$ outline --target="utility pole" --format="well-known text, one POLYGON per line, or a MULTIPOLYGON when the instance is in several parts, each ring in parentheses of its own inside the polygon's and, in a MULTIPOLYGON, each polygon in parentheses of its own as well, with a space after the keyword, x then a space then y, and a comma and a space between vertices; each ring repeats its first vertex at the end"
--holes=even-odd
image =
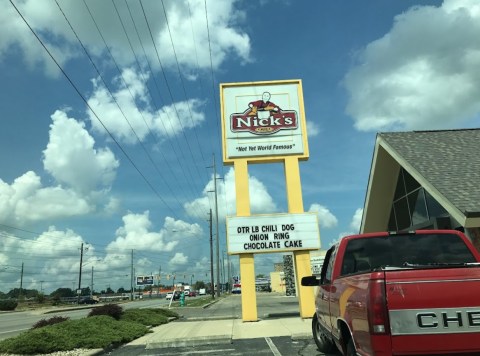
POLYGON ((94 266, 92 266, 91 275, 91 284, 90 297, 93 297, 93 285, 94 287, 93 278, 94 270, 94 266))
POLYGON ((130 280, 131 292, 131 296, 130 300, 134 300, 133 282, 134 278, 134 266, 133 262, 134 256, 134 251, 132 248, 131 255, 131 276, 130 280))
POLYGON ((214 280, 213 261, 213 241, 212 222, 212 210, 210 209, 209 217, 210 235, 210 259, 211 261, 210 265, 211 269, 210 273, 211 279, 211 288, 212 298, 215 299, 214 284, 214 280))
POLYGON ((221 272, 222 276, 222 291, 224 290, 225 282, 225 263, 224 252, 226 251, 222 251, 222 260, 221 262, 222 268, 221 272))
POLYGON ((23 275, 24 267, 24 263, 22 262, 21 270, 20 287, 19 295, 19 299, 21 299, 23 295, 23 275))
MULTIPOLYGON (((226 246, 227 250, 226 252, 227 254, 227 274, 228 278, 227 283, 227 290, 230 294, 231 293, 232 287, 232 276, 231 265, 230 256, 228 253, 228 246, 226 246)), ((225 232, 226 230, 226 223, 225 225, 225 232)))
POLYGON ((158 282, 158 291, 157 295, 159 298, 160 294, 160 288, 161 272, 161 266, 159 266, 158 282))
POLYGON ((80 304, 81 285, 82 268, 83 258, 83 248, 84 244, 83 243, 81 244, 80 255, 79 274, 78 288, 77 293, 77 304, 80 304))
POLYGON ((213 153, 213 158, 214 180, 215 202, 216 224, 216 250, 217 282, 217 292, 216 294, 219 299, 220 296, 220 267, 219 248, 219 244, 218 211, 217 187, 216 180, 217 182, 216 171, 215 156, 213 153))

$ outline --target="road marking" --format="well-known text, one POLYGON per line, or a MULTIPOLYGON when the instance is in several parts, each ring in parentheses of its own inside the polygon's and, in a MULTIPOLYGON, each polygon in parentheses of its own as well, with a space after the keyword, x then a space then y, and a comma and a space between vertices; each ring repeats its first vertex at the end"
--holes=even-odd
POLYGON ((282 356, 281 354, 273 342, 269 337, 265 337, 265 339, 272 352, 275 356, 282 356))
MULTIPOLYGON (((221 349, 217 350, 212 350, 196 351, 192 351, 180 352, 176 351, 171 353, 163 353, 161 354, 167 356, 170 355, 176 355, 174 356, 183 355, 202 354, 214 353, 221 352, 231 352, 236 350, 234 349, 221 349)), ((154 354, 145 354, 148 355, 154 356, 159 355, 156 353, 154 354)))
POLYGON ((0 332, 0 334, 3 334, 15 332, 27 330, 31 329, 29 328, 26 328, 22 329, 10 330, 8 331, 0 332))

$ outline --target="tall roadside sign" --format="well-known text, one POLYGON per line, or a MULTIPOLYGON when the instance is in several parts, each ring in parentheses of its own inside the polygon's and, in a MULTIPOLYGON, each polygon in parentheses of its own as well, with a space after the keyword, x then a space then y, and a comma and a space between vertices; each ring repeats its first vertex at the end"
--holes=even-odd
POLYGON ((236 83, 220 84, 221 106, 223 163, 229 165, 234 165, 236 194, 236 216, 227 217, 227 246, 229 255, 238 254, 240 261, 240 271, 242 283, 242 321, 258 321, 255 287, 254 255, 258 253, 285 252, 293 252, 294 257, 297 283, 299 292, 300 314, 302 318, 310 318, 314 313, 314 296, 311 288, 301 286, 301 277, 311 275, 310 255, 309 251, 320 249, 320 238, 317 215, 304 212, 299 167, 299 160, 308 160, 309 156, 307 134, 301 80, 236 83), (279 214, 251 215, 250 206, 248 171, 248 163, 261 163, 265 164, 282 162, 284 166, 286 191, 288 204, 288 213, 279 214))

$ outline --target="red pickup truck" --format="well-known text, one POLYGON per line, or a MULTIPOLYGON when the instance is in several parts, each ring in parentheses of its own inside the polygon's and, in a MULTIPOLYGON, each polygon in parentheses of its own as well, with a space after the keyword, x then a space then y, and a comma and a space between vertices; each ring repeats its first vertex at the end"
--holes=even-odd
POLYGON ((312 329, 315 341, 320 351, 328 353, 337 349, 344 355, 368 355, 375 356, 408 355, 480 355, 480 254, 465 235, 455 230, 419 230, 407 232, 362 234, 345 237, 329 249, 325 257, 320 277, 310 276, 302 278, 302 286, 317 286, 315 304, 316 311, 312 321, 312 329))

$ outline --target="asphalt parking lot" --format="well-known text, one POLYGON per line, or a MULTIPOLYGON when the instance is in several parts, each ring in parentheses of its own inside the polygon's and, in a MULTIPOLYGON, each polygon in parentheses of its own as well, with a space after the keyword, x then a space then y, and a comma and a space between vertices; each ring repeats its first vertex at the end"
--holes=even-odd
POLYGON ((174 309, 182 318, 165 325, 163 331, 159 331, 162 335, 173 334, 177 337, 184 335, 186 339, 194 337, 190 340, 185 340, 185 344, 178 342, 174 345, 165 344, 159 348, 157 343, 145 338, 146 342, 134 342, 103 354, 119 356, 152 355, 271 355, 279 356, 284 355, 317 356, 339 356, 339 354, 326 354, 319 352, 310 334, 310 325, 311 319, 306 319, 302 322, 299 313, 298 299, 294 297, 288 297, 272 293, 257 294, 257 311, 261 324, 274 329, 282 324, 295 325, 300 322, 305 332, 302 336, 297 335, 298 330, 294 327, 288 336, 266 335, 261 333, 239 338, 235 337, 219 340, 212 338, 200 343, 195 342, 194 334, 199 332, 202 327, 207 335, 214 335, 213 331, 209 332, 210 328, 221 326, 226 328, 225 333, 229 333, 226 320, 235 321, 250 329, 258 327, 255 323, 250 325, 241 322, 242 313, 241 298, 237 295, 232 295, 206 308, 180 308, 174 309), (188 329, 194 325, 196 329, 188 329))
POLYGON ((125 346, 107 353, 104 355, 125 356, 150 355, 174 355, 178 356, 187 355, 226 355, 230 356, 243 355, 263 355, 288 356, 292 355, 307 356, 338 356, 341 354, 325 354, 318 351, 313 339, 293 340, 289 337, 273 337, 271 338, 261 338, 234 340, 231 344, 223 344, 201 345, 193 347, 178 347, 155 349, 147 349, 143 346, 125 346))

